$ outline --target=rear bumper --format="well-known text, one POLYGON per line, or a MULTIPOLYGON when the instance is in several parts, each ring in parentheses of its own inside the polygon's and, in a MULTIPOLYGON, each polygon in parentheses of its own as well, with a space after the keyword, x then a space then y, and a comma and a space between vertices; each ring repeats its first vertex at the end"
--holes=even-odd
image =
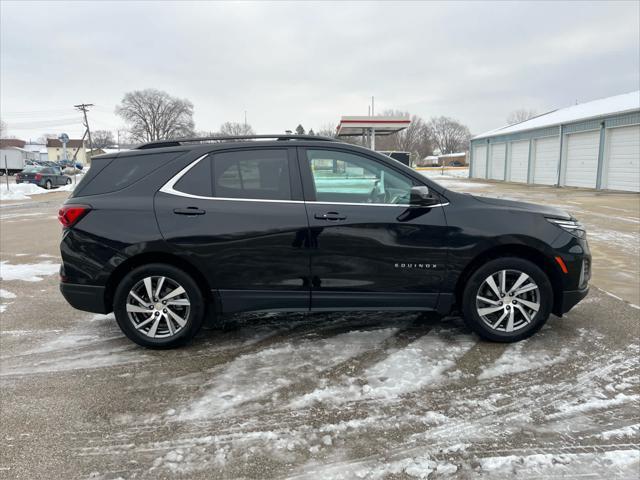
POLYGON ((105 287, 99 286, 85 285, 65 283, 60 283, 60 291, 69 304, 76 309, 96 313, 108 313, 112 310, 105 305, 105 287))
POLYGON ((564 292, 562 301, 561 310, 561 314, 567 313, 577 304, 586 297, 589 291, 589 286, 581 290, 567 291, 564 292))

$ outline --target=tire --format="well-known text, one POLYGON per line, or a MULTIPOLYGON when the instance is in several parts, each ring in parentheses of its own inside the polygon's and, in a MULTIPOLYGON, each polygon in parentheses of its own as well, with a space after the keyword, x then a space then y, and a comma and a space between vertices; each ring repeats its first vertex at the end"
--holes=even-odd
POLYGON ((66 185, 70 185, 72 182, 71 178, 67 178, 66 183, 66 185))
POLYGON ((179 347, 189 342, 198 332, 202 326, 205 309, 205 303, 201 290, 191 276, 172 265, 157 263, 136 268, 127 274, 122 280, 115 291, 113 309, 118 324, 125 335, 134 342, 145 347, 157 349, 165 349, 179 347), (165 279, 162 283, 160 293, 156 298, 157 302, 148 302, 148 283, 151 278, 151 289, 154 295, 161 277, 165 279), (162 305, 162 297, 176 291, 180 287, 184 288, 184 293, 170 297, 167 304, 162 305), (178 323, 176 316, 185 323, 178 323), (131 295, 132 290, 138 298, 131 295), (149 313, 145 311, 148 307, 149 313))
POLYGON ((487 262, 475 271, 468 280, 463 293, 463 315, 466 325, 484 339, 497 342, 516 342, 529 337, 542 328, 550 315, 553 303, 553 290, 548 277, 539 267, 527 260, 516 257, 504 257, 487 262), (521 280, 519 286, 514 285, 521 280), (524 281, 522 274, 527 277, 524 281), (506 283, 506 288, 501 285, 506 283))
POLYGON ((45 189, 49 190, 52 189, 52 182, 49 180, 48 179, 45 183, 45 189))

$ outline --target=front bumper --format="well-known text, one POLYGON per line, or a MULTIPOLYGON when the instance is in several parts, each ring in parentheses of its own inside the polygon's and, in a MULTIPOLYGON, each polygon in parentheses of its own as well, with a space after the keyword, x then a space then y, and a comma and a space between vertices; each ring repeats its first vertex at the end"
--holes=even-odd
POLYGON ((561 309, 561 314, 567 313, 577 304, 586 297, 589 291, 589 287, 588 286, 581 290, 567 291, 563 293, 561 309))
POLYGON ((112 310, 106 306, 105 299, 105 287, 99 286, 86 285, 66 283, 60 283, 60 291, 69 304, 76 309, 96 313, 108 313, 112 310))

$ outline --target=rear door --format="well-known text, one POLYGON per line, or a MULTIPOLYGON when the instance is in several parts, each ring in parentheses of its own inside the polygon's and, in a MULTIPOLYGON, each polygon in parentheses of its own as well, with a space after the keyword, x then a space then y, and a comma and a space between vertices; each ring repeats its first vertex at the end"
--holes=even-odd
POLYGON ((162 235, 178 253, 205 271, 213 288, 220 293, 223 311, 308 309, 310 300, 309 273, 308 227, 294 148, 247 148, 212 152, 195 161, 160 189, 155 198, 155 208, 162 235))
POLYGON ((445 269, 446 257, 446 224, 442 206, 427 208, 409 208, 409 190, 417 181, 376 158, 336 148, 299 148, 299 156, 311 235, 312 310, 329 310, 338 308, 399 309, 414 309, 435 308, 445 269))

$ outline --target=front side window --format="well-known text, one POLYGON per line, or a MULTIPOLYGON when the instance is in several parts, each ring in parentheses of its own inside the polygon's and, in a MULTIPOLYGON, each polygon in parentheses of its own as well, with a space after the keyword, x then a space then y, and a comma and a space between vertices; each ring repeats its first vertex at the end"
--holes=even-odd
POLYGON ((291 195, 287 150, 244 150, 216 154, 213 161, 214 171, 214 196, 228 198, 280 200, 291 200, 291 195))
POLYGON ((409 204, 410 190, 413 184, 411 179, 382 164, 370 158, 338 151, 324 150, 307 150, 307 156, 313 177, 317 201, 325 202, 401 204, 409 204))

